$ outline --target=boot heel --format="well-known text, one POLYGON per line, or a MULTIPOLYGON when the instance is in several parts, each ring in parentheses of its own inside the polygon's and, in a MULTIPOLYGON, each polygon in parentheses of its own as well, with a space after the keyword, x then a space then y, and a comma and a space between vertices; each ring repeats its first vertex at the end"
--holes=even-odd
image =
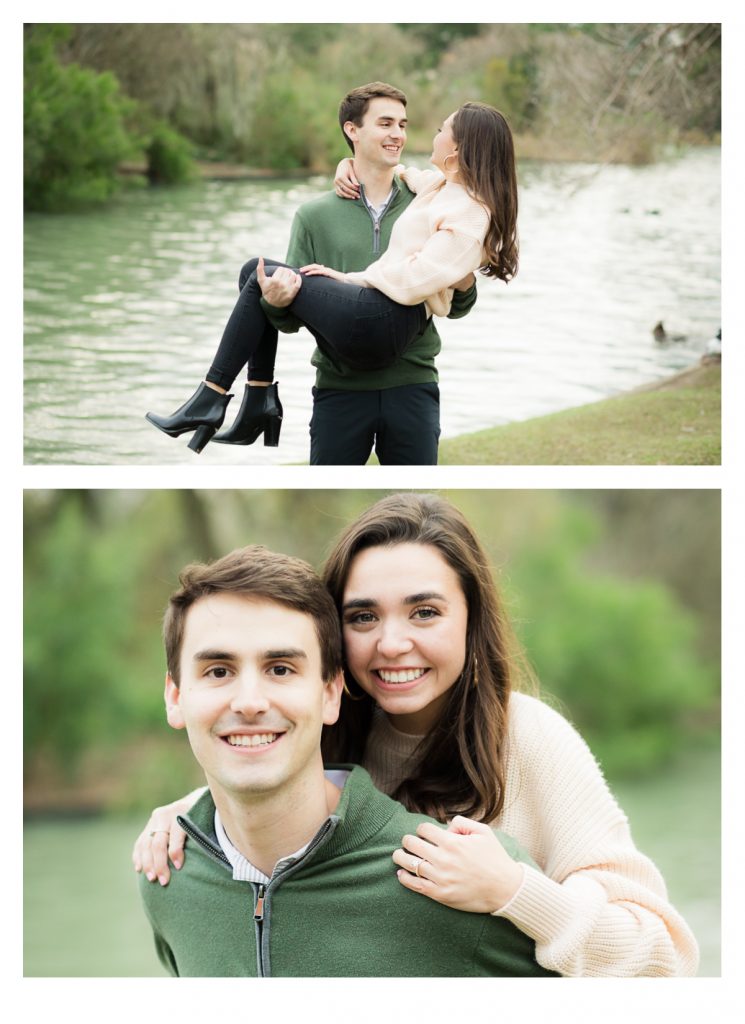
POLYGON ((264 430, 264 446, 268 446, 277 447, 279 442, 280 433, 282 421, 282 417, 271 417, 264 430))
POLYGON ((217 429, 216 427, 208 425, 201 425, 195 432, 188 445, 189 448, 199 454, 214 435, 217 429))

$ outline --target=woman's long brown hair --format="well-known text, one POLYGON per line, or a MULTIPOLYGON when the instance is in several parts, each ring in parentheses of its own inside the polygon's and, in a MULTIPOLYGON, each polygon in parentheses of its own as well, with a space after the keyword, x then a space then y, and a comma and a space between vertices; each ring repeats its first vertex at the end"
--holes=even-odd
MULTIPOLYGON (((486 555, 462 513, 443 497, 432 494, 394 494, 380 500, 348 527, 337 542, 326 563, 323 577, 341 615, 346 584, 355 556, 367 548, 405 543, 432 545, 458 575, 468 607, 466 658, 461 674, 449 690, 449 698, 436 725, 419 745, 415 768, 392 795, 410 810, 428 814, 443 821, 457 813, 491 822, 501 812, 504 796, 504 752, 508 703, 517 648, 502 609, 486 555)), ((324 729, 322 747, 325 762, 359 763, 363 760, 375 702, 362 690, 345 667, 346 683, 354 699, 343 697, 338 723, 324 729)))
POLYGON ((452 121, 451 131, 458 150, 458 164, 460 180, 467 192, 482 203, 489 212, 490 220, 484 244, 487 261, 481 269, 485 276, 494 277, 507 282, 516 275, 518 266, 517 214, 518 210, 518 196, 514 146, 511 130, 504 116, 496 109, 483 103, 469 102, 459 108, 452 121))

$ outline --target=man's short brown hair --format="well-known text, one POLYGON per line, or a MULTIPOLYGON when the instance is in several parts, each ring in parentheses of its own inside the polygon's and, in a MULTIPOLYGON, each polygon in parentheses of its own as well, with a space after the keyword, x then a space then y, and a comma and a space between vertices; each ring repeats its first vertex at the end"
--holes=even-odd
POLYGON ((344 124, 350 121, 360 127, 371 100, 378 97, 387 97, 402 103, 406 108, 407 100, 406 95, 400 90, 395 87, 383 82, 373 82, 358 87, 349 92, 343 99, 339 108, 339 121, 343 136, 354 153, 354 146, 344 130, 344 124))
POLYGON ((273 552, 260 545, 252 545, 237 550, 211 563, 196 563, 188 565, 179 575, 180 588, 171 594, 164 618, 163 633, 168 671, 175 683, 179 686, 179 665, 186 619, 190 607, 202 597, 211 594, 228 593, 271 601, 308 615, 313 619, 320 648, 322 677, 328 683, 342 670, 342 646, 340 622, 333 600, 319 576, 309 563, 297 558, 273 552))

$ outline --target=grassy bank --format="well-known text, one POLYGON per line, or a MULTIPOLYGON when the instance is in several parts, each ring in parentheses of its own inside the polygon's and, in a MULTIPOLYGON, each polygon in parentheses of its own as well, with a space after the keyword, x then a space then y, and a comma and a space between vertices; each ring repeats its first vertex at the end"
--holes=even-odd
POLYGON ((721 455, 721 363, 708 363, 694 366, 662 381, 613 398, 529 420, 488 429, 443 441, 440 446, 439 463, 454 465, 596 465, 719 464, 721 455))

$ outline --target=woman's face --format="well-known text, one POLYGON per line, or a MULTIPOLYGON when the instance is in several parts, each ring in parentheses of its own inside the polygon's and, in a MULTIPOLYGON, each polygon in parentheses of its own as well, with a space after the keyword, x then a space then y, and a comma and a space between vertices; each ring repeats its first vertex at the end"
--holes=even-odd
POLYGON ((457 152, 457 147, 453 137, 451 127, 455 112, 445 120, 433 139, 433 150, 431 158, 431 162, 443 173, 456 171, 457 167, 457 160, 450 160, 446 166, 445 162, 446 158, 457 152))
POLYGON ((418 735, 425 734, 438 719, 448 691, 462 672, 466 657, 467 603, 457 575, 434 546, 414 543, 401 543, 396 545, 366 549, 354 558, 343 596, 342 621, 346 660, 349 669, 359 684, 389 716, 395 716, 394 725, 400 731, 418 735))

